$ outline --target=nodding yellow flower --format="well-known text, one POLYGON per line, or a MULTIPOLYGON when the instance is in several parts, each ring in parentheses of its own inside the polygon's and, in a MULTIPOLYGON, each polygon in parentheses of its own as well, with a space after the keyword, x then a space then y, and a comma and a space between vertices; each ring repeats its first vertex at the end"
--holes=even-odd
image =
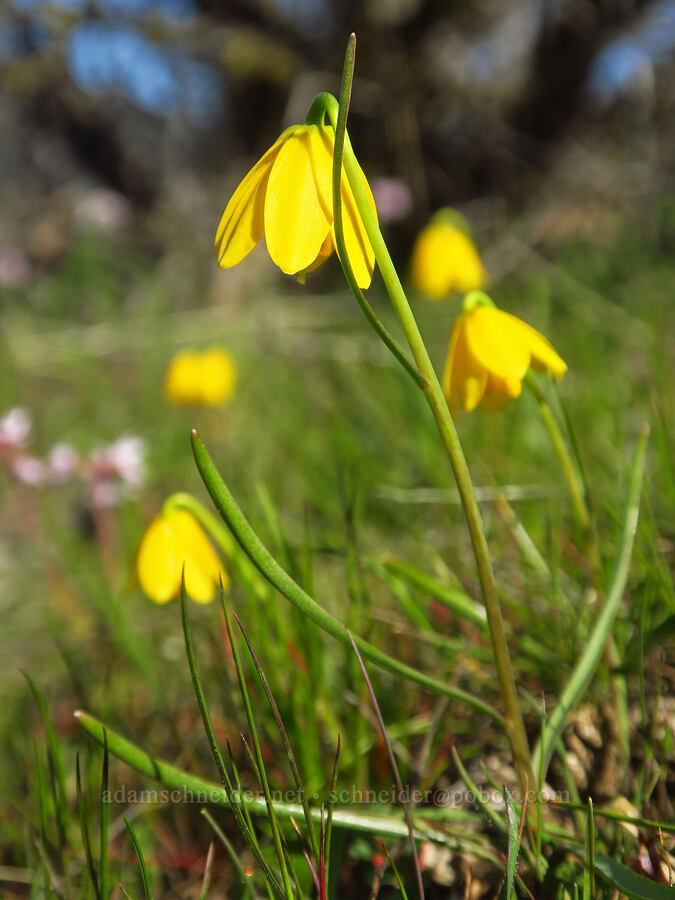
POLYGON ((411 279, 416 290, 434 300, 443 299, 455 291, 465 292, 483 287, 487 279, 487 274, 471 239, 468 227, 460 214, 450 209, 442 209, 435 214, 418 236, 414 245, 411 260, 411 279))
POLYGON ((473 291, 465 298, 462 312, 454 323, 443 380, 443 387, 453 419, 460 410, 470 411, 480 405, 483 409, 493 411, 501 409, 521 393, 522 381, 530 367, 541 372, 547 372, 557 379, 565 373, 567 366, 550 344, 539 332, 516 317, 496 308, 487 295, 480 291, 473 291))
POLYGON ((220 348, 212 348, 202 352, 182 351, 175 355, 167 369, 164 386, 167 399, 174 405, 201 406, 215 406, 226 402, 233 394, 236 382, 236 369, 234 361, 230 354, 220 348))
POLYGON ((204 604, 213 600, 221 578, 224 588, 229 587, 229 579, 223 566, 202 528, 191 513, 183 509, 170 509, 161 512, 151 523, 142 539, 136 558, 136 570, 141 587, 148 597, 156 603, 163 604, 179 595, 183 568, 185 573, 186 592, 195 601, 204 604))
MULTIPOLYGON (((215 239, 215 250, 219 265, 224 268, 235 266, 248 254, 264 235, 269 253, 275 264, 286 274, 298 274, 302 282, 307 273, 316 269, 330 256, 335 246, 333 217, 332 176, 334 132, 331 126, 313 124, 293 125, 285 131, 242 180, 229 201, 220 222, 215 239)), ((370 286, 374 265, 374 255, 343 168, 341 187, 344 238, 350 263, 359 286, 364 289, 370 286)), ((376 204, 362 170, 361 174, 374 213, 376 204)))

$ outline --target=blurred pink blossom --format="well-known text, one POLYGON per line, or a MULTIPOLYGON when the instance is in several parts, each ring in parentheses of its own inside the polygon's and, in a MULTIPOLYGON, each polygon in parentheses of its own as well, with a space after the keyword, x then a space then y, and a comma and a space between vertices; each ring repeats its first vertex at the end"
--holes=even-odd
POLYGON ((61 484, 66 482, 72 478, 76 473, 78 468, 79 460, 78 454, 70 444, 64 443, 58 443, 51 448, 47 462, 49 471, 49 475, 51 483, 61 484))
POLYGON ((22 449, 25 445, 27 439, 31 429, 31 418, 28 412, 22 407, 14 407, 7 412, 0 420, 0 451, 3 449, 22 449))
POLYGON ((118 484, 108 479, 92 483, 90 496, 91 504, 94 509, 107 509, 116 506, 119 500, 120 492, 118 484))
POLYGON ((31 272, 31 268, 28 260, 26 256, 19 248, 12 246, 0 247, 0 285, 8 288, 17 289, 25 287, 30 278, 31 272))
POLYGON ((82 198, 75 206, 74 215, 76 223, 80 226, 93 226, 105 231, 117 231, 127 222, 130 216, 130 207, 127 201, 119 194, 110 190, 96 190, 82 198))
POLYGON ((412 208, 412 198, 410 190, 404 182, 395 178, 380 178, 375 180, 371 184, 379 219, 382 222, 393 222, 402 220, 409 214, 412 208))
POLYGON ((48 468, 43 461, 35 457, 28 455, 18 455, 13 458, 11 462, 11 467, 16 477, 24 484, 34 487, 41 485, 46 481, 49 473, 48 468))
POLYGON ((145 456, 146 452, 145 443, 140 437, 133 435, 123 435, 110 445, 92 453, 88 462, 88 476, 90 484, 92 505, 100 507, 108 507, 117 504, 121 486, 132 489, 142 487, 146 477, 145 456))
POLYGON ((131 487, 141 487, 145 480, 145 443, 140 437, 133 435, 123 435, 107 448, 107 457, 121 480, 131 487))

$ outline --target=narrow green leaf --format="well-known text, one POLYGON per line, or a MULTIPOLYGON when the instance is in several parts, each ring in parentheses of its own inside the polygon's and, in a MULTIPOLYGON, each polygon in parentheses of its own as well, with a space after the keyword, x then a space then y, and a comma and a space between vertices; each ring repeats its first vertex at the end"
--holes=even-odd
MULTIPOLYGON (((77 798, 80 820, 82 839, 91 882, 98 900, 102 900, 99 883, 95 867, 91 849, 91 840, 89 830, 89 812, 85 794, 82 788, 79 749, 76 754, 76 782, 77 798)), ((105 729, 103 729, 103 742, 105 742, 105 729)))
POLYGON ((457 616, 471 622, 480 628, 483 633, 488 633, 486 612, 484 607, 460 590, 449 588, 410 565, 388 559, 384 564, 385 569, 408 582, 452 610, 457 616))
POLYGON ((152 900, 152 893, 149 875, 141 846, 135 831, 127 817, 123 815, 123 820, 131 837, 138 860, 141 873, 141 877, 144 889, 146 900, 152 900))
MULTIPOLYGON (((264 546, 246 519, 215 467, 203 442, 197 432, 192 431, 192 446, 197 467, 214 503, 225 520, 229 528, 251 560, 274 587, 312 621, 334 638, 346 646, 350 645, 346 629, 342 624, 328 613, 291 578, 264 546)), ((389 656, 356 635, 354 640, 363 657, 393 674, 398 675, 427 689, 458 700, 488 716, 503 727, 503 718, 494 706, 462 690, 423 674, 389 656)))
POLYGON ((644 426, 637 444, 632 463, 622 530, 613 576, 604 604, 597 619, 587 644, 563 691, 546 728, 544 740, 535 748, 534 755, 538 767, 538 755, 543 754, 545 771, 548 766, 553 750, 565 726, 568 714, 572 711, 584 695, 600 660, 608 637, 619 609, 629 572, 633 545, 637 526, 649 428, 644 426))
POLYGON ((595 892, 594 872, 595 858, 595 828, 594 823, 592 798, 589 796, 587 806, 586 837, 585 846, 583 888, 583 900, 592 900, 595 892))
POLYGON ((221 590, 221 603, 240 688, 242 698, 255 753, 255 762, 265 799, 273 839, 282 877, 284 891, 287 900, 293 900, 293 894, 284 851, 282 844, 281 834, 272 799, 266 770, 258 736, 255 720, 237 646, 233 634, 227 609, 225 604, 223 591, 221 590))
POLYGON ((390 853, 389 849, 381 842, 381 846, 391 866, 400 891, 403 898, 403 900, 408 900, 407 894, 402 879, 395 862, 390 853))
POLYGON ((207 900, 211 879, 212 870, 214 855, 214 844, 212 841, 209 845, 202 884, 200 891, 199 900, 207 900))
POLYGON ((187 598, 183 573, 181 588, 181 612, 186 652, 194 690, 209 745, 226 792, 227 798, 240 830, 263 873, 277 896, 283 899, 284 895, 276 877, 265 861, 244 817, 241 812, 239 798, 234 792, 231 780, 225 766, 218 746, 198 672, 191 636, 187 611, 187 598))
POLYGON ((330 886, 330 858, 333 818, 337 783, 338 769, 341 747, 341 739, 338 733, 336 748, 329 786, 329 791, 326 821, 324 846, 323 850, 324 864, 324 873, 325 883, 330 886))
POLYGON ((508 833, 507 826, 493 807, 483 799, 481 790, 471 778, 460 757, 454 745, 451 749, 452 756, 459 773, 467 788, 473 795, 477 803, 494 826, 502 833, 508 833))
POLYGON ((520 844, 519 827, 512 797, 505 785, 503 791, 506 809, 507 829, 507 866, 504 884, 500 893, 500 898, 511 900, 514 895, 513 883, 515 878, 520 844))
POLYGON ((26 680, 40 712, 45 728, 47 742, 49 766, 52 777, 52 787, 58 828, 61 845, 66 844, 67 809, 65 779, 65 775, 60 751, 47 706, 43 699, 41 694, 32 678, 26 672, 21 671, 26 680))
MULTIPOLYGON (((186 792, 194 799, 231 808, 233 801, 248 809, 254 815, 266 815, 265 798, 232 796, 222 787, 215 783, 186 772, 151 756, 84 711, 76 711, 75 716, 85 731, 102 746, 104 726, 107 733, 109 752, 139 772, 162 783, 169 788, 186 792)), ((405 823, 400 816, 377 814, 365 814, 348 809, 336 809, 332 817, 335 826, 365 833, 394 837, 408 837, 408 831, 405 823)), ((457 842, 442 831, 418 823, 415 830, 418 840, 430 840, 457 848, 457 842)), ((304 814, 300 804, 274 802, 276 815, 286 819, 292 817, 299 818, 304 814)), ((320 810, 309 808, 314 821, 320 821, 321 814, 320 810)))
POLYGON ((308 832, 308 839, 314 861, 318 861, 318 848, 312 820, 303 783, 291 745, 279 710, 266 677, 250 640, 237 614, 233 612, 234 617, 240 629, 268 700, 284 746, 304 814, 308 832))
POLYGON ((218 824, 208 810, 204 808, 200 812, 207 821, 225 848, 236 872, 239 877, 243 890, 245 896, 253 898, 254 894, 252 882, 252 878, 248 875, 242 865, 238 855, 235 849, 218 824))
POLYGON ((415 835, 408 803, 404 798, 403 786, 392 745, 389 739, 379 705, 366 668, 350 632, 349 636, 353 649, 359 663, 375 713, 381 735, 386 747, 392 771, 400 799, 409 833, 409 840, 411 848, 420 900, 424 900, 424 890, 420 862, 415 839, 415 835))
POLYGON ((109 815, 108 792, 108 781, 109 759, 107 739, 107 735, 104 728, 103 759, 102 767, 101 790, 100 831, 100 889, 102 900, 107 900, 108 894, 108 835, 109 815))
POLYGON ((658 884, 634 872, 623 864, 612 858, 603 854, 595 853, 595 872, 617 890, 632 900, 673 900, 674 893, 673 888, 658 884))

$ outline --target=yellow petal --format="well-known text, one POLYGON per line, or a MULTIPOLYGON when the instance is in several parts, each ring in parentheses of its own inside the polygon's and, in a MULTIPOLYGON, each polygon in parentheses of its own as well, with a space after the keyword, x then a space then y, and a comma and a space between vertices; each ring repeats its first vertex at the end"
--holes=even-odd
POLYGON ((560 378, 567 371, 567 365, 557 353, 549 342, 537 331, 526 323, 520 322, 524 332, 524 338, 527 342, 531 353, 531 364, 534 369, 541 372, 548 371, 554 378, 560 378))
POLYGON ((201 402, 205 405, 217 405, 223 403, 231 397, 234 392, 236 380, 236 368, 233 358, 223 350, 218 348, 213 348, 202 353, 200 357, 199 384, 199 393, 201 402))
POLYGON ((159 604, 163 604, 175 597, 179 591, 181 574, 180 565, 175 552, 175 536, 164 516, 160 515, 149 526, 141 542, 136 559, 137 574, 142 589, 150 599, 159 604))
POLYGON ((469 314, 465 313, 458 317, 453 328, 443 380, 443 387, 451 414, 455 418, 460 410, 472 411, 481 401, 487 384, 487 372, 476 365, 467 345, 466 334, 466 325, 469 314))
POLYGON ((165 394, 170 403, 177 405, 191 405, 199 403, 199 375, 201 364, 199 355, 189 351, 181 351, 174 356, 167 369, 164 385, 165 394))
POLYGON ((414 244, 411 261, 411 278, 414 288, 431 299, 437 300, 441 299, 450 293, 451 281, 446 264, 444 234, 438 226, 430 225, 421 231, 414 244))
MULTIPOLYGON (((485 392, 480 403, 481 409, 491 412, 495 412, 503 410, 508 404, 514 396, 506 390, 503 390, 504 385, 497 385, 494 380, 488 378, 488 381, 485 392)), ((518 383, 519 392, 520 394, 521 382, 518 383)))
POLYGON ((144 592, 157 603, 165 603, 179 594, 183 568, 185 573, 186 592, 197 602, 206 603, 213 599, 220 574, 225 588, 230 582, 218 557, 201 527, 190 513, 185 510, 171 510, 161 514, 151 523, 140 545, 136 562, 139 581, 144 592))
POLYGON ((454 291, 466 292, 483 287, 487 277, 479 256, 470 238, 458 228, 447 222, 431 222, 419 235, 414 245, 411 263, 411 278, 416 289, 431 299, 440 300, 454 291))
POLYGON ((317 257, 313 263, 305 269, 298 273, 298 283, 305 284, 307 275, 317 270, 326 262, 333 252, 333 240, 329 233, 323 243, 317 257))
POLYGON ((246 175, 235 191, 227 205, 220 222, 215 239, 215 249, 219 265, 224 268, 232 267, 241 261, 253 248, 264 234, 264 199, 270 173, 280 148, 294 130, 294 127, 285 130, 275 143, 246 175))
POLYGON ((467 342, 470 353, 478 366, 498 379, 510 385, 512 389, 515 382, 520 382, 529 368, 531 355, 526 334, 519 319, 493 307, 477 306, 468 315, 466 324, 467 342))
MULTIPOLYGON (((341 181, 341 201, 344 239, 349 261, 358 285, 362 289, 367 289, 371 283, 375 260, 374 253, 358 210, 352 189, 343 166, 341 181)), ((320 138, 324 151, 330 159, 331 180, 330 185, 331 231, 334 246, 336 244, 334 224, 332 220, 332 163, 334 151, 334 131, 328 127, 320 129, 320 138)), ((372 192, 363 172, 359 165, 359 171, 371 208, 377 220, 377 212, 372 192)))
POLYGON ((330 228, 330 174, 331 156, 316 150, 322 143, 316 141, 317 125, 299 126, 282 145, 273 164, 267 185, 264 208, 264 229, 269 253, 274 262, 287 274, 295 274, 307 268, 316 260, 330 228))

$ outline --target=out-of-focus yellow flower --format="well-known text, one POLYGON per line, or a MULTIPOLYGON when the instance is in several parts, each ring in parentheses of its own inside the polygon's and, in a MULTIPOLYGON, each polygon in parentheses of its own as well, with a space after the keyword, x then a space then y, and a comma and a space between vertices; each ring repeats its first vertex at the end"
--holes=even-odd
MULTIPOLYGON (((225 269, 236 265, 247 255, 264 235, 271 258, 285 274, 298 274, 303 281, 305 274, 318 268, 331 254, 335 246, 333 218, 332 173, 334 134, 332 127, 313 123, 289 127, 247 174, 228 202, 216 234, 215 249, 219 265, 225 269)), ((341 187, 344 238, 350 263, 359 286, 365 289, 370 285, 374 266, 374 255, 343 168, 341 187)), ((367 181, 361 172, 373 211, 376 207, 367 181)))
POLYGON ((459 213, 450 209, 442 209, 435 214, 418 236, 413 248, 411 263, 411 279, 416 290, 434 300, 443 299, 455 291, 465 292, 483 287, 487 279, 487 274, 471 239, 468 227, 459 213))
POLYGON ((567 366, 550 344, 540 333, 513 315, 497 309, 487 295, 480 291, 473 291, 465 298, 463 309, 453 326, 443 381, 443 387, 453 418, 461 410, 471 411, 479 405, 484 409, 492 411, 502 409, 511 399, 520 395, 524 376, 530 367, 541 372, 548 372, 557 379, 565 373, 567 366))
POLYGON ((190 512, 182 509, 171 509, 162 512, 153 520, 142 539, 137 555, 136 568, 140 585, 149 598, 159 604, 163 604, 180 594, 182 572, 184 566, 186 591, 196 602, 207 603, 213 600, 221 578, 225 588, 229 586, 229 579, 223 565, 198 522, 190 512))
POLYGON ((168 400, 175 405, 197 406, 201 405, 212 406, 222 404, 232 396, 236 382, 236 369, 234 361, 230 354, 220 348, 212 348, 203 352, 181 351, 170 362, 165 377, 165 393, 168 400))

